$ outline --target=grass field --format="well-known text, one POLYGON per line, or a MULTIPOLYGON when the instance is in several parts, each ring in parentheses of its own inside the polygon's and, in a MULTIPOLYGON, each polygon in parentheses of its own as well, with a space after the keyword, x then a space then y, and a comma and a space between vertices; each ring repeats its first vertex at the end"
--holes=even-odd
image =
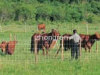
MULTIPOLYGON (((54 56, 59 46, 59 40, 58 42, 54 49, 53 49, 48 53, 51 54, 47 57, 42 55, 42 51, 40 51, 38 58, 39 58, 38 63, 39 64, 35 64, 34 61, 34 53, 33 55, 30 51, 30 45, 31 37, 36 31, 37 33, 37 26, 35 25, 29 25, 31 26, 25 25, 10 25, 6 26, 2 26, 2 32, 0 32, 0 42, 4 40, 7 41, 9 41, 9 33, 16 34, 18 43, 17 44, 15 51, 13 55, 7 55, 3 54, 0 50, 0 75, 100 75, 100 50, 99 52, 100 46, 99 48, 100 43, 98 40, 98 53, 96 53, 96 42, 92 48, 92 52, 90 53, 86 53, 84 49, 82 49, 82 55, 79 60, 70 60, 70 50, 66 52, 64 52, 64 61, 61 61, 61 51, 56 59, 54 56)), ((86 34, 87 32, 86 25, 78 24, 72 25, 74 24, 51 24, 46 26, 46 32, 51 32, 49 31, 53 28, 58 29, 61 35, 65 33, 71 33, 72 35, 72 30, 75 29, 77 29, 79 33, 83 33, 86 34)), ((98 25, 88 25, 88 33, 90 34, 94 34, 95 32, 99 32, 100 34, 100 26, 98 25)))

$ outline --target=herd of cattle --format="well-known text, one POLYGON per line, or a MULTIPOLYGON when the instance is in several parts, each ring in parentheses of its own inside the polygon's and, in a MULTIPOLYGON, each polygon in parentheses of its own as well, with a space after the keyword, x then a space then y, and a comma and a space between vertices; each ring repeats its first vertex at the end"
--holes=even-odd
MULTIPOLYGON (((31 52, 34 52, 35 50, 35 44, 37 44, 36 48, 37 46, 37 51, 39 54, 39 50, 43 50, 43 54, 45 55, 45 53, 48 54, 48 50, 54 47, 54 46, 61 35, 60 34, 57 30, 53 29, 52 29, 50 33, 45 33, 45 24, 40 25, 42 24, 38 25, 38 28, 39 30, 44 29, 44 33, 36 33, 32 35, 31 40, 31 52), (42 39, 46 37, 49 37, 49 39, 42 39), (36 38, 39 37, 38 39, 36 38), (51 38, 53 39, 50 39, 51 38)), ((82 38, 81 43, 81 47, 85 49, 87 51, 88 49, 90 53, 91 49, 91 48, 96 41, 100 40, 100 34, 96 32, 96 33, 92 35, 80 34, 81 40, 82 38)), ((17 41, 15 40, 13 41, 8 41, 10 42, 3 41, 0 45, 1 51, 7 54, 8 54, 12 55, 14 52, 17 41)), ((71 48, 72 44, 72 40, 71 40, 64 38, 63 41, 63 46, 65 51, 71 48)), ((62 35, 62 37, 69 37, 72 35, 70 34, 66 34, 62 35)), ((61 40, 60 39, 60 44, 59 48, 61 48, 62 44, 61 40)))
MULTIPOLYGON (((41 34, 37 33, 39 34, 35 33, 31 38, 31 51, 35 51, 35 47, 34 44, 37 44, 37 49, 36 47, 37 50, 37 54, 41 48, 43 50, 43 54, 45 54, 45 50, 46 50, 46 54, 48 54, 48 50, 50 49, 56 44, 57 40, 59 40, 60 33, 56 30, 54 29, 52 29, 50 33, 45 33, 41 34), (50 40, 51 39, 41 39, 46 37, 50 37, 54 38, 50 40), (35 40, 39 35, 40 38, 35 41, 35 40)), ((85 49, 85 51, 89 50, 90 53, 91 49, 91 48, 96 41, 100 40, 100 34, 96 32, 96 33, 92 35, 80 34, 79 34, 81 38, 81 47, 85 49)), ((71 42, 73 41, 66 38, 64 37, 69 37, 72 35, 70 34, 64 34, 63 36, 62 34, 63 41, 63 47, 65 51, 71 48, 71 47, 73 43, 71 42)), ((38 26, 38 30, 44 29, 42 30, 45 31, 45 24, 39 24, 38 26)), ((62 45, 62 41, 61 43, 62 40, 60 40, 60 44, 59 49, 59 51, 62 45)))
MULTIPOLYGON (((52 29, 52 31, 50 33, 38 34, 35 33, 32 37, 31 40, 31 51, 34 51, 35 49, 34 44, 37 43, 37 52, 38 50, 38 53, 41 48, 43 50, 43 54, 45 54, 44 51, 46 48, 46 52, 48 55, 48 50, 52 48, 50 47, 53 46, 57 43, 53 43, 55 42, 60 38, 57 36, 60 36, 60 33, 56 30, 52 29), (52 40, 44 39, 40 39, 46 36, 47 37, 51 36, 53 39, 52 40), (37 40, 36 41, 35 43, 34 41, 37 36, 39 36, 40 37, 41 35, 41 38, 37 40)), ((91 49, 91 48, 96 41, 99 40, 100 40, 100 34, 96 32, 96 33, 92 35, 80 34, 81 40, 82 38, 81 43, 81 47, 85 49, 87 51, 88 49, 90 53, 91 49)), ((64 38, 63 41, 63 46, 65 51, 71 48, 71 47, 73 43, 71 42, 73 41, 66 38, 64 38)), ((66 34, 62 35, 62 37, 69 37, 72 35, 70 34, 66 34)), ((62 44, 61 40, 60 39, 60 44, 59 48, 61 48, 62 44)))

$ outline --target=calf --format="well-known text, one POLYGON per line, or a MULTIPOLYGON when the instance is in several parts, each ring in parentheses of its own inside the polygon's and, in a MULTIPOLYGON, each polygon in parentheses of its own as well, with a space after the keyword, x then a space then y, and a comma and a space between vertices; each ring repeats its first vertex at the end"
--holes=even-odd
POLYGON ((17 41, 9 41, 7 44, 6 53, 12 55, 14 52, 17 41))
POLYGON ((38 24, 38 28, 39 32, 40 30, 44 30, 42 31, 45 32, 45 24, 38 24))
POLYGON ((0 47, 2 51, 3 52, 4 52, 11 55, 14 53, 15 48, 17 41, 11 41, 7 42, 3 41, 0 45, 0 47))

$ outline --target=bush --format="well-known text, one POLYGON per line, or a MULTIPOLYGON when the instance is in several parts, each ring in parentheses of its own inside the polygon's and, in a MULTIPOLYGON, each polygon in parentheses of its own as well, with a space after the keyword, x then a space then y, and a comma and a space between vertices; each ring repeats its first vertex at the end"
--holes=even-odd
POLYGON ((88 16, 87 21, 89 23, 93 23, 93 16, 89 15, 91 16, 88 16))
MULTIPOLYGON (((57 22, 57 21, 62 22, 66 21, 69 22, 76 21, 74 22, 79 22, 83 20, 85 20, 89 22, 89 23, 93 22, 93 16, 88 16, 88 14, 92 14, 96 16, 98 18, 95 20, 99 19, 98 17, 100 16, 98 16, 100 13, 100 1, 98 0, 87 0, 89 1, 85 0, 86 1, 82 0, 0 0, 0 22, 5 22, 6 25, 9 21, 9 23, 14 22, 24 23, 25 22, 29 24, 33 24, 33 22, 35 22, 39 20, 46 22, 44 21, 46 21, 50 22, 48 21, 53 21, 57 22)), ((95 22, 97 22, 96 20, 95 22)))
POLYGON ((62 6, 56 6, 52 5, 54 6, 48 5, 46 8, 46 5, 42 5, 44 6, 39 6, 37 9, 36 15, 37 13, 36 18, 37 21, 39 18, 45 20, 49 20, 53 21, 60 20, 64 20, 65 18, 65 8, 62 8, 62 6))
POLYGON ((36 20, 43 18, 42 19, 44 20, 49 19, 50 16, 52 11, 52 7, 50 6, 45 5, 37 7, 36 16, 36 20))
POLYGON ((70 6, 66 8, 66 20, 70 22, 71 21, 73 21, 78 22, 83 20, 84 19, 83 15, 84 17, 84 10, 83 9, 76 6, 77 7, 70 6))
POLYGON ((91 4, 91 8, 93 13, 96 14, 100 14, 100 2, 93 1, 91 4))
POLYGON ((24 21, 35 18, 36 9, 31 6, 33 5, 30 5, 26 4, 28 5, 24 4, 20 4, 22 5, 18 5, 15 10, 15 19, 13 20, 18 21, 24 21))
POLYGON ((63 6, 55 6, 52 8, 52 12, 51 15, 54 19, 55 21, 58 20, 62 20, 60 21, 65 20, 65 15, 66 9, 65 11, 65 6, 61 5, 63 6))
POLYGON ((1 2, 0 5, 0 21, 4 22, 7 21, 12 20, 14 15, 14 13, 13 15, 14 11, 12 5, 14 4, 10 3, 9 4, 6 2, 1 2))

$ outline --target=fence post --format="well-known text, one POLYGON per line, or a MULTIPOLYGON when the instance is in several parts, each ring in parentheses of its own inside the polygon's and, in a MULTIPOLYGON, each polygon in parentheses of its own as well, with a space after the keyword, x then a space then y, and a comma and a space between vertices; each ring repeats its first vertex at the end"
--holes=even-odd
POLYGON ((0 30, 2 33, 2 27, 0 23, 0 30))
POLYGON ((73 24, 72 22, 71 31, 72 33, 73 30, 73 24))
POLYGON ((59 31, 60 24, 58 24, 57 30, 59 31))
POLYGON ((57 45, 58 49, 55 56, 56 58, 58 54, 61 48, 60 48, 58 44, 57 45))
POLYGON ((63 37, 62 39, 61 50, 61 56, 62 62, 64 60, 64 56, 63 51, 64 53, 63 48, 63 37))
POLYGON ((98 42, 96 40, 96 51, 98 54, 98 42))
POLYGON ((35 63, 36 65, 38 61, 37 50, 37 45, 36 38, 34 39, 34 43, 35 55, 35 63))
POLYGON ((88 25, 87 23, 86 27, 87 35, 88 33, 88 25))
POLYGON ((26 22, 25 23, 24 22, 25 26, 24 32, 26 32, 26 22))
POLYGON ((14 33, 14 40, 17 41, 16 39, 16 35, 14 33))
POLYGON ((9 38, 11 42, 12 39, 12 34, 10 32, 9 38))
POLYGON ((80 53, 80 57, 81 55, 81 40, 79 46, 80 47, 79 51, 80 53))

